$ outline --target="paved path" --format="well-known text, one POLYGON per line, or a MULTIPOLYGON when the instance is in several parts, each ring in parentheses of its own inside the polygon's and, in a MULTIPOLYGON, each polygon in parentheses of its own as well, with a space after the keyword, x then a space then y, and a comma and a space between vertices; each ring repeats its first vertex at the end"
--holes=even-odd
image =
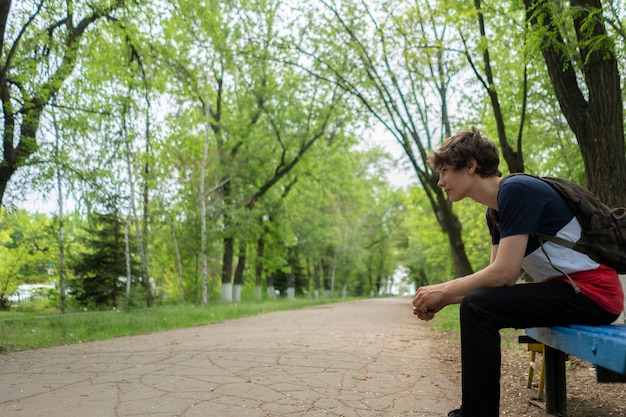
POLYGON ((427 325, 411 315, 410 300, 404 298, 386 298, 334 304, 292 311, 272 313, 210 325, 98 342, 0 355, 0 417, 174 417, 282 417, 286 416, 377 417, 407 416, 418 417, 440 417, 460 403, 459 389, 438 373, 438 363, 430 357, 429 331, 427 325))

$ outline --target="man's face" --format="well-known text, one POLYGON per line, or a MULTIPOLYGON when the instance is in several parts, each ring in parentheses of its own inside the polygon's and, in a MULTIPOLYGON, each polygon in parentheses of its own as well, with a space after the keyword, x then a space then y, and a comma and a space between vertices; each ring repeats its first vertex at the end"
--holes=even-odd
POLYGON ((456 169, 453 165, 444 164, 439 171, 439 177, 438 186, 443 188, 449 199, 454 202, 459 201, 467 196, 467 190, 470 184, 469 181, 469 169, 467 168, 456 169))

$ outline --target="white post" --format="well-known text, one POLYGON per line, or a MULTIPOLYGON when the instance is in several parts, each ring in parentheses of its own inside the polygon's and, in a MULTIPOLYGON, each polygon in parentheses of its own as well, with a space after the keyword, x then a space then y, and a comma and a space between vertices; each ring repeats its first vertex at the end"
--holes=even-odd
POLYGON ((626 275, 619 275, 620 281, 622 285, 623 291, 624 289, 624 309, 618 318, 614 323, 625 324, 626 324, 626 275))

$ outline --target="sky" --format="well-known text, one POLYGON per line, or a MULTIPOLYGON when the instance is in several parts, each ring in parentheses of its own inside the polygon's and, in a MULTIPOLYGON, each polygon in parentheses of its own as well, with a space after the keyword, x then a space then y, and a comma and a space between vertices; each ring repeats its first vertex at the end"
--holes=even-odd
POLYGON ((399 188, 406 188, 410 185, 416 183, 416 174, 409 165, 408 160, 400 144, 383 127, 372 129, 370 136, 365 140, 368 146, 381 148, 390 154, 394 160, 394 164, 387 174, 388 182, 393 186, 399 188))

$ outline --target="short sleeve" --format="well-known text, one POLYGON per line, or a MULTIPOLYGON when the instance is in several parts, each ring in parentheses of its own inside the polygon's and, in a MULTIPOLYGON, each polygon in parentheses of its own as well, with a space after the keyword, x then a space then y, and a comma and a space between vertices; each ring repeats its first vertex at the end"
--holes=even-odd
POLYGON ((537 191, 537 189, 524 182, 512 178, 501 185, 498 195, 499 229, 501 239, 513 235, 537 233, 543 210, 547 202, 545 195, 537 191))

